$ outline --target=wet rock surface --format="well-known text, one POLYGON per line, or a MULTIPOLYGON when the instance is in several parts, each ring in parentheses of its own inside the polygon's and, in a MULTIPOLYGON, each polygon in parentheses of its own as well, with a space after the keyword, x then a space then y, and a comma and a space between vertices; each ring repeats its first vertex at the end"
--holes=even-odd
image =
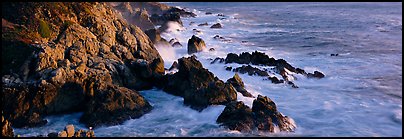
POLYGON ((244 83, 237 73, 235 73, 235 75, 231 78, 226 81, 228 83, 232 84, 234 88, 244 96, 247 97, 253 97, 252 94, 248 92, 245 88, 244 83))
POLYGON ((192 38, 188 40, 188 45, 187 50, 189 55, 190 54, 202 51, 204 49, 206 49, 206 46, 204 41, 200 38, 194 35, 191 37, 192 38))
POLYGON ((236 91, 233 86, 229 83, 225 83, 217 78, 213 74, 203 67, 201 63, 197 60, 195 56, 193 56, 186 58, 182 58, 178 60, 178 67, 179 71, 172 75, 167 75, 167 80, 166 84, 163 89, 165 91, 172 94, 179 96, 184 97, 184 104, 188 105, 192 108, 200 111, 210 105, 223 105, 236 100, 237 96, 236 91))
POLYGON ((250 108, 240 101, 227 104, 223 112, 218 116, 217 123, 218 123, 232 130, 236 130, 244 132, 250 132, 255 129, 263 131, 271 132, 275 132, 275 128, 279 128, 280 131, 293 132, 296 127, 291 119, 286 116, 284 116, 277 110, 276 105, 272 100, 265 96, 258 95, 258 97, 254 100, 252 109, 250 108))

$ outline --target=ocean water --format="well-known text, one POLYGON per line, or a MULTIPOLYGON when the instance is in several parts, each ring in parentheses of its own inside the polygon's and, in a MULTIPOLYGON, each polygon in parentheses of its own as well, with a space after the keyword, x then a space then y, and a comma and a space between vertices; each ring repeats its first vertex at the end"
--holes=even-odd
MULTIPOLYGON (((294 83, 300 88, 293 88, 285 84, 273 84, 269 81, 264 81, 263 77, 240 74, 249 92, 256 96, 260 94, 270 97, 276 104, 280 112, 292 118, 297 126, 296 131, 289 133, 284 132, 268 133, 255 131, 251 133, 242 133, 226 129, 218 125, 215 121, 225 106, 211 106, 201 112, 193 110, 183 104, 183 98, 174 96, 157 89, 141 91, 141 94, 155 107, 152 111, 138 119, 131 119, 120 125, 99 128, 95 129, 96 136, 402 136, 402 3, 262 3, 258 2, 248 3, 209 3, 195 2, 184 3, 169 2, 168 5, 185 8, 197 14, 197 18, 182 18, 184 26, 172 25, 171 32, 163 33, 162 37, 168 40, 175 38, 185 47, 175 48, 156 46, 165 61, 165 67, 169 68, 173 62, 182 57, 188 57, 187 50, 187 42, 192 35, 196 35, 204 40, 208 49, 213 47, 215 51, 205 51, 195 54, 200 62, 220 79, 225 81, 233 76, 234 72, 226 71, 224 66, 237 67, 241 64, 226 64, 220 63, 210 64, 210 58, 224 57, 229 53, 251 52, 256 50, 278 59, 283 58, 293 66, 302 68, 308 72, 312 72, 316 70, 323 72, 327 77, 320 79, 308 79, 300 75, 295 75, 294 83), (222 23, 223 29, 210 29, 213 23, 222 23), (212 38, 216 35, 223 36, 226 40, 222 41, 212 38), (209 26, 197 26, 207 21, 209 26), (339 56, 329 56, 338 52, 339 56), (207 16, 205 12, 213 12, 207 16), (202 31, 197 33, 193 29, 202 31), (225 16, 216 16, 220 13, 225 16)), ((78 122, 81 112, 75 114, 48 116, 49 123, 43 127, 24 129, 15 129, 15 133, 24 136, 46 135, 50 132, 61 131, 66 124, 73 124, 78 128, 87 128, 78 122)), ((251 106, 254 98, 247 98, 238 93, 238 99, 251 106)), ((256 66, 260 68, 269 68, 262 66, 256 66)))

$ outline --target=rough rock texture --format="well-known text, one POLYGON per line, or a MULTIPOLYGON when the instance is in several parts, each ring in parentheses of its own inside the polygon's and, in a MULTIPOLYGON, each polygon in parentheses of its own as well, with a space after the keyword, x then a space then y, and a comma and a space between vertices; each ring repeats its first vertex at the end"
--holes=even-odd
POLYGON ((75 132, 74 126, 71 124, 69 125, 67 125, 64 130, 67 132, 67 137, 73 137, 75 132))
POLYGON ((265 97, 258 95, 257 99, 254 100, 252 110, 242 102, 234 102, 227 104, 223 112, 218 116, 217 122, 226 127, 232 130, 236 130, 244 132, 249 132, 256 128, 262 131, 275 132, 275 127, 279 128, 280 131, 285 131, 292 132, 296 127, 291 119, 286 116, 284 116, 279 112, 277 110, 275 103, 267 97, 265 97))
POLYGON ((228 103, 222 113, 218 117, 216 122, 226 126, 227 127, 231 130, 236 130, 246 132, 253 130, 255 126, 254 121, 252 110, 241 101, 235 102, 228 103))
POLYGON ((4 23, 11 23, 1 27, 3 31, 2 40, 2 65, 11 69, 2 69, 2 99, 4 115, 15 127, 26 127, 39 126, 45 124, 47 120, 41 120, 44 116, 48 115, 81 111, 86 112, 83 116, 90 117, 90 119, 81 121, 90 124, 94 122, 98 125, 102 124, 119 123, 123 120, 138 117, 150 109, 148 103, 134 91, 129 91, 128 88, 136 90, 151 89, 154 85, 154 81, 164 75, 164 62, 158 53, 149 37, 139 28, 133 25, 129 25, 119 14, 105 3, 2 3, 2 10, 4 23), (122 111, 106 119, 91 119, 91 117, 97 118, 98 113, 110 111, 122 111), (112 93, 122 97, 107 96, 104 91, 110 91, 109 89, 117 91, 122 89, 132 93, 112 93), (102 109, 101 105, 115 105, 120 103, 113 99, 117 99, 127 104, 120 107, 102 109), (89 104, 98 104, 93 107, 89 104), (124 112, 129 109, 132 112, 124 112))
POLYGON ((88 109, 83 115, 80 119, 80 122, 85 123, 89 127, 97 127, 101 125, 113 125, 120 124, 124 121, 131 118, 137 118, 148 112, 152 109, 151 105, 141 96, 140 96, 138 92, 123 87, 119 87, 109 84, 104 84, 102 85, 98 85, 93 88, 95 88, 94 93, 94 97, 87 105, 88 109))
POLYGON ((203 68, 201 63, 195 59, 195 55, 187 58, 180 58, 178 61, 178 67, 179 71, 172 75, 166 75, 167 80, 166 84, 163 89, 165 91, 172 94, 179 96, 184 97, 184 104, 189 105, 194 109, 198 110, 202 110, 209 105, 224 105, 231 101, 235 101, 237 97, 236 91, 234 87, 229 83, 225 83, 216 77, 210 72, 207 69, 203 68))
POLYGON ((188 49, 187 47, 188 54, 190 54, 202 51, 204 49, 206 49, 206 47, 205 43, 201 38, 197 37, 194 35, 191 37, 192 38, 188 40, 188 49))
POLYGON ((226 83, 229 83, 233 85, 234 88, 244 96, 247 97, 253 97, 252 94, 247 91, 244 86, 244 83, 237 73, 235 73, 235 75, 231 78, 226 81, 226 83))
POLYGON ((8 122, 9 121, 5 119, 3 115, 2 117, 2 129, 1 133, 2 131, 2 136, 5 137, 12 137, 14 136, 14 132, 11 126, 11 124, 12 123, 8 122))
POLYGON ((265 97, 260 95, 258 95, 257 99, 254 100, 252 110, 255 115, 258 122, 257 121, 257 126, 259 130, 266 130, 272 132, 274 131, 272 126, 276 126, 279 127, 280 131, 294 131, 295 127, 295 126, 287 116, 284 116, 277 110, 276 105, 271 99, 266 96, 265 97), (272 123, 273 125, 270 124, 272 123))

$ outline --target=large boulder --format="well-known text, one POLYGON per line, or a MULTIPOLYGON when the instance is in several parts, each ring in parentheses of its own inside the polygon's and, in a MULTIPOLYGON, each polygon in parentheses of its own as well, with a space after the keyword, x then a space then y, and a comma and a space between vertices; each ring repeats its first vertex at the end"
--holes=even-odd
POLYGON ((190 56, 192 57, 178 59, 178 67, 179 71, 172 75, 166 75, 166 84, 163 89, 163 90, 169 93, 179 96, 184 97, 184 104, 188 105, 192 108, 196 110, 202 110, 210 105, 224 105, 231 101, 235 101, 237 97, 236 91, 233 86, 229 83, 225 83, 217 78, 213 74, 203 67, 201 63, 197 60, 195 56, 190 56))
POLYGON ((133 118, 137 118, 148 112, 152 109, 151 105, 136 91, 110 84, 96 84, 93 97, 87 105, 84 113, 79 121, 85 124, 89 127, 98 127, 102 125, 115 125, 123 123, 126 120, 133 118))
POLYGON ((202 51, 204 49, 206 49, 206 47, 205 43, 201 38, 197 37, 194 35, 191 37, 192 38, 188 40, 188 49, 187 47, 188 54, 190 54, 202 51))
POLYGON ((266 96, 264 96, 258 95, 257 99, 254 100, 252 109, 253 113, 255 113, 257 121, 257 126, 259 130, 264 130, 272 132, 274 132, 274 128, 275 126, 279 128, 281 132, 282 131, 293 131, 296 127, 292 120, 289 117, 285 116, 278 111, 276 105, 271 99, 266 96))
POLYGON ((247 91, 244 86, 244 83, 237 73, 235 73, 235 75, 231 78, 226 81, 228 83, 232 84, 234 88, 244 96, 247 97, 253 97, 252 94, 247 91))

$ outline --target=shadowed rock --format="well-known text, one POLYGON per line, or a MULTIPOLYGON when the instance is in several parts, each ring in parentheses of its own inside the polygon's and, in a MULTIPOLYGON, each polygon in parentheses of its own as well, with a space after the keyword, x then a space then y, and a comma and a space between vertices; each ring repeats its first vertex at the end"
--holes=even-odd
POLYGON ((245 89, 244 84, 244 83, 237 73, 235 73, 235 75, 231 78, 226 81, 228 83, 232 84, 234 88, 244 96, 247 97, 254 97, 245 89))
POLYGON ((224 105, 232 101, 236 100, 237 96, 236 92, 233 86, 229 83, 225 83, 217 78, 210 72, 207 69, 203 68, 201 63, 196 60, 195 56, 190 56, 192 57, 178 59, 178 67, 179 71, 172 75, 166 75, 166 84, 163 90, 169 93, 179 96, 184 97, 184 104, 188 105, 192 108, 200 111, 210 105, 224 105))
POLYGON ((194 35, 191 37, 192 38, 188 40, 188 49, 187 47, 188 54, 190 54, 202 51, 204 49, 206 49, 206 47, 205 43, 201 38, 197 37, 194 35))

